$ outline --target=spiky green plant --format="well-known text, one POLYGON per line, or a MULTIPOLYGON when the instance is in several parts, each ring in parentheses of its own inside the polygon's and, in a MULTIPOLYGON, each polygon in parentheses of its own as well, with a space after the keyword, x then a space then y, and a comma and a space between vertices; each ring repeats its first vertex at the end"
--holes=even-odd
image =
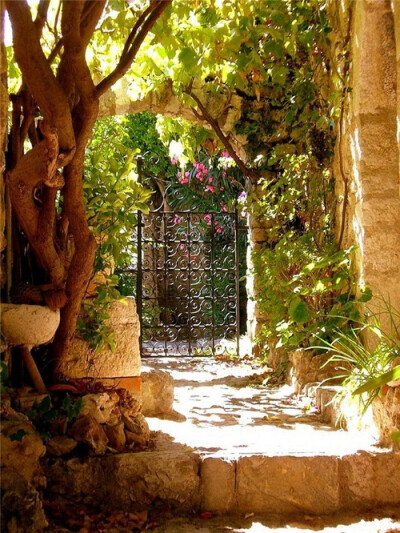
POLYGON ((339 394, 343 396, 352 395, 360 395, 364 413, 379 393, 383 385, 400 377, 400 367, 391 368, 394 359, 400 356, 400 311, 392 306, 389 301, 383 300, 383 309, 378 313, 368 313, 365 321, 359 322, 357 326, 344 331, 337 330, 335 337, 331 342, 321 339, 322 345, 317 347, 331 354, 324 366, 331 362, 338 363, 338 367, 343 373, 338 377, 343 379, 343 391, 339 394))

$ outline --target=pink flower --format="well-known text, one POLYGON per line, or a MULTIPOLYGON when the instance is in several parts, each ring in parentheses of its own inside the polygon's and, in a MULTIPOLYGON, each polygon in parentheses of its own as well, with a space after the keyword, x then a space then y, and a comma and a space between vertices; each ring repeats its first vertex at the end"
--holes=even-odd
POLYGON ((205 221, 207 225, 211 225, 211 221, 212 217, 211 214, 205 214, 204 217, 204 221, 205 221))
POLYGON ((184 250, 186 247, 187 246, 183 243, 180 243, 179 248, 180 250, 184 250))
POLYGON ((216 228, 216 233, 220 233, 218 234, 222 233, 223 230, 224 229, 220 226, 216 228))
POLYGON ((185 174, 185 177, 189 178, 187 177, 190 177, 190 172, 186 171, 188 172, 185 172, 184 176, 185 174))
POLYGON ((179 164, 179 159, 175 156, 171 158, 171 163, 172 165, 176 165, 179 164))
POLYGON ((224 191, 225 189, 222 185, 220 188, 220 191, 224 191))
POLYGON ((189 178, 181 177, 180 179, 179 177, 179 182, 182 184, 188 184, 189 182, 189 178))
POLYGON ((175 215, 173 220, 173 224, 180 224, 182 222, 182 218, 180 217, 176 214, 175 215))
POLYGON ((238 199, 246 199, 247 196, 245 191, 243 191, 239 194, 238 199))
POLYGON ((229 158, 230 156, 229 152, 225 150, 225 152, 224 150, 221 154, 222 157, 229 158))
POLYGON ((227 174, 225 171, 223 172, 222 173, 222 177, 225 178, 226 178, 227 174))
POLYGON ((217 190, 216 189, 214 186, 210 185, 206 185, 204 190, 213 193, 217 190))
POLYGON ((211 183, 213 182, 213 177, 209 177, 208 182, 211 183))

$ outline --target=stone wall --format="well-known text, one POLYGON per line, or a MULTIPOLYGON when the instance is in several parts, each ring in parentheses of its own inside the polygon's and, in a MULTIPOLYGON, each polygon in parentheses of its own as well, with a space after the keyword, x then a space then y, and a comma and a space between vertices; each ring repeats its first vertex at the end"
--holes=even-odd
POLYGON ((0 268, 0 286, 3 287, 6 281, 5 259, 3 253, 6 246, 5 229, 6 217, 5 200, 5 182, 4 178, 5 166, 5 156, 7 137, 7 128, 8 124, 7 117, 8 98, 7 83, 7 62, 5 46, 3 42, 4 38, 4 2, 0 0, 0 253, 2 254, 0 268))
MULTIPOLYGON (((351 89, 346 104, 342 129, 342 139, 337 142, 334 169, 337 182, 337 195, 339 200, 338 233, 341 225, 344 189, 344 181, 348 179, 349 189, 345 222, 345 238, 342 246, 356 245, 354 266, 359 287, 369 286, 376 297, 372 304, 377 310, 381 304, 379 297, 389 299, 394 306, 400 307, 400 193, 398 135, 397 126, 400 114, 400 95, 397 89, 397 80, 400 75, 400 4, 396 0, 391 4, 389 0, 359 0, 347 6, 347 11, 342 12, 332 23, 343 26, 347 24, 351 6, 351 30, 350 50, 352 62, 349 84, 351 89)), ((343 5, 333 1, 334 6, 343 5)))
POLYGON ((260 250, 267 239, 265 225, 261 217, 257 215, 255 201, 263 196, 261 187, 257 186, 253 186, 249 192, 249 195, 252 200, 252 205, 248 217, 248 243, 246 260, 247 264, 246 290, 247 292, 247 333, 253 345, 253 352, 258 356, 261 354, 262 346, 257 344, 257 339, 262 329, 263 324, 267 321, 267 317, 261 312, 257 297, 261 288, 254 271, 253 262, 253 253, 260 250))

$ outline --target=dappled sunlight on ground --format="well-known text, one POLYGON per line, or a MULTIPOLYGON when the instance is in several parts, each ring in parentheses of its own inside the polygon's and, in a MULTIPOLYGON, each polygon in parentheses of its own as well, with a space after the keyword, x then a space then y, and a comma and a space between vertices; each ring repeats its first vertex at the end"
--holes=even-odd
MULTIPOLYGON (((318 412, 308 398, 295 396, 291 387, 287 385, 276 387, 262 387, 254 384, 255 378, 263 373, 263 368, 245 363, 239 365, 226 362, 216 362, 209 358, 171 358, 145 361, 144 367, 156 368, 166 371, 172 375, 175 381, 175 398, 174 409, 186 417, 185 421, 164 420, 153 418, 149 419, 150 428, 154 431, 160 431, 170 436, 174 442, 201 452, 227 456, 245 454, 282 455, 287 454, 315 454, 344 455, 362 449, 375 449, 373 439, 363 432, 348 432, 322 423, 318 412)), ((163 449, 166 445, 161 435, 155 439, 163 449)))
POLYGON ((246 518, 218 517, 208 520, 181 518, 174 518, 155 530, 155 533, 214 533, 222 531, 234 533, 307 533, 315 532, 332 533, 400 533, 400 520, 391 517, 391 510, 385 510, 387 514, 381 513, 381 517, 364 515, 362 520, 357 514, 346 514, 336 517, 317 517, 305 516, 280 518, 276 517, 268 517, 250 516, 246 518))

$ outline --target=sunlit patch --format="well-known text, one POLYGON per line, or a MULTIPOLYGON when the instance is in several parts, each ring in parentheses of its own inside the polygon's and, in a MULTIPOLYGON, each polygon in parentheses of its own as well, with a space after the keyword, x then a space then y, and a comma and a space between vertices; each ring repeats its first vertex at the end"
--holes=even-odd
POLYGON ((362 449, 373 449, 374 439, 366 432, 348 432, 334 428, 321 422, 312 399, 304 397, 296 397, 292 388, 288 385, 277 387, 258 387, 254 376, 262 375, 263 369, 251 366, 245 363, 235 365, 227 362, 216 362, 209 358, 168 358, 149 362, 150 366, 167 371, 175 379, 175 398, 174 409, 186 417, 185 421, 162 420, 155 418, 148 419, 151 429, 171 436, 176 444, 206 453, 215 453, 226 456, 237 456, 243 454, 262 454, 267 456, 293 454, 344 455, 362 449))

